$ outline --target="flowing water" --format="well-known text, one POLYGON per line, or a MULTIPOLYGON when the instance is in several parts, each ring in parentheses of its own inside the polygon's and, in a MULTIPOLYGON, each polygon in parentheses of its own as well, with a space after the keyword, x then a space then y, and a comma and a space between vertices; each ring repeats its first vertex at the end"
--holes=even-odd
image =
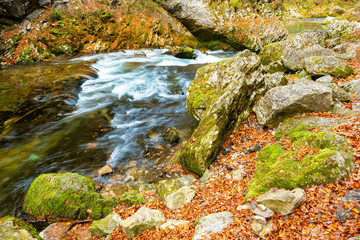
POLYGON ((138 168, 155 169, 161 162, 161 155, 167 154, 162 134, 167 128, 175 126, 179 131, 182 140, 187 140, 197 123, 189 117, 186 108, 186 88, 195 75, 197 69, 207 63, 215 62, 230 57, 235 53, 215 51, 206 54, 196 51, 198 56, 195 60, 181 59, 162 54, 167 50, 158 50, 130 50, 122 52, 95 55, 82 57, 57 64, 41 64, 12 68, 0 71, 0 84, 1 98, 15 109, 17 105, 22 105, 24 110, 0 109, 0 206, 0 215, 13 214, 17 203, 35 178, 43 173, 66 171, 76 172, 88 176, 93 174, 96 169, 108 163, 120 173, 124 172, 130 162, 135 163, 138 168), (52 81, 51 86, 40 91, 36 85, 44 75, 51 76, 52 81), (32 90, 26 91, 28 102, 20 101, 23 97, 13 94, 23 91, 25 85, 32 85, 32 90), (16 72, 21 72, 24 81, 16 82, 10 87, 6 85, 12 78, 19 79, 16 72), (64 73, 66 68, 66 81, 54 88, 64 73), (152 153, 148 149, 161 150, 159 154, 151 158, 152 153), (78 72, 74 70, 84 66, 84 62, 91 66, 78 72), (30 75, 35 72, 42 73, 37 75, 30 75), (5 115, 5 120, 1 122, 5 115))

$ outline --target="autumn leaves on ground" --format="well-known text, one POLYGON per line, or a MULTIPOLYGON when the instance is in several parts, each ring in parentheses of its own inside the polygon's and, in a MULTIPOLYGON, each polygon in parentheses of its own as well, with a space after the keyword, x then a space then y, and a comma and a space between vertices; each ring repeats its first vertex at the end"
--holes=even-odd
MULTIPOLYGON (((138 206, 118 205, 115 210, 123 219, 131 216, 141 207, 145 206, 151 209, 157 209, 163 212, 166 219, 187 220, 191 222, 187 225, 161 231, 156 228, 145 231, 134 239, 190 239, 194 236, 196 220, 211 213, 228 211, 234 214, 234 222, 230 224, 221 232, 211 234, 212 239, 258 239, 258 236, 252 233, 251 224, 253 220, 253 215, 249 209, 237 210, 238 206, 255 202, 257 197, 251 198, 244 204, 246 187, 253 175, 257 162, 257 152, 253 150, 256 145, 266 146, 276 142, 273 129, 265 128, 258 124, 255 115, 252 115, 237 129, 227 137, 222 148, 228 151, 221 151, 217 159, 210 168, 211 176, 209 180, 203 183, 196 182, 197 191, 194 199, 183 207, 173 211, 165 207, 155 192, 151 191, 145 191, 145 198, 154 198, 158 199, 138 206), (246 172, 242 180, 234 180, 231 175, 231 170, 236 169, 239 165, 243 165, 246 172)), ((350 190, 360 189, 360 117, 345 117, 350 123, 334 129, 338 134, 346 137, 355 154, 354 160, 355 170, 343 180, 330 184, 323 184, 316 186, 308 186, 304 189, 306 193, 306 202, 295 210, 293 214, 282 216, 278 213, 272 217, 273 226, 271 231, 266 239, 346 239, 360 234, 360 214, 355 205, 350 203, 338 204, 339 200, 350 190), (337 207, 343 207, 350 210, 350 216, 343 224, 336 219, 337 207)), ((86 223, 77 225, 63 237, 67 239, 81 239, 85 236, 91 236, 87 230, 90 224, 86 223)), ((344 83, 360 77, 360 49, 357 50, 357 57, 348 62, 355 70, 355 74, 345 79, 336 79, 336 83, 344 83)), ((329 112, 305 114, 297 117, 316 116, 327 118, 337 118, 340 117, 329 112)), ((301 161, 306 154, 315 154, 317 151, 308 147, 302 147, 297 161, 301 161)), ((184 170, 179 164, 175 164, 167 169, 168 173, 177 172, 183 174, 192 174, 184 170)), ((111 239, 127 239, 120 226, 112 234, 111 239)), ((348 108, 355 102, 360 102, 360 98, 352 94, 352 101, 347 104, 348 108)), ((289 147, 288 142, 284 140, 283 145, 285 149, 289 147)), ((287 75, 290 80, 299 75, 287 75)), ((312 131, 319 131, 315 127, 312 131)))

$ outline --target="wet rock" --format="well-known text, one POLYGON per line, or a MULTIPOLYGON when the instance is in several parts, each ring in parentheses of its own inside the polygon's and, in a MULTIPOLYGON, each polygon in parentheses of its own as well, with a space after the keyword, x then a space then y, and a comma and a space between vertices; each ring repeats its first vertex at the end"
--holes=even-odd
POLYGON ((148 208, 145 207, 141 207, 135 214, 126 219, 121 221, 120 224, 121 227, 124 232, 129 239, 133 238, 139 235, 144 231, 155 227, 159 225, 166 220, 163 213, 157 210, 152 210, 148 208))
POLYGON ((343 223, 351 216, 351 209, 346 209, 342 207, 341 206, 342 203, 347 203, 354 202, 357 204, 355 208, 359 211, 360 211, 360 190, 352 190, 348 192, 345 195, 339 202, 337 210, 336 215, 337 220, 343 223))
POLYGON ((95 183, 90 179, 74 173, 61 173, 57 174, 44 174, 39 176, 31 185, 26 195, 22 208, 25 213, 30 216, 37 219, 54 219, 58 218, 79 219, 84 219, 88 217, 95 219, 98 219, 110 213, 110 209, 114 207, 115 203, 114 199, 103 198, 95 189, 95 183))
POLYGON ((251 107, 258 98, 266 89, 263 79, 262 69, 259 57, 247 50, 239 53, 233 58, 217 63, 208 65, 198 70, 194 81, 192 81, 187 91, 187 106, 189 114, 196 119, 200 120, 198 127, 179 153, 177 159, 183 167, 199 175, 203 175, 205 171, 215 159, 225 138, 235 127, 240 125, 249 115, 251 107))
POLYGON ((330 120, 324 118, 312 117, 307 117, 303 118, 286 119, 276 130, 275 137, 281 141, 265 147, 258 153, 258 162, 252 178, 247 187, 246 199, 267 191, 274 187, 289 189, 302 188, 308 185, 316 185, 324 183, 332 183, 344 178, 355 168, 352 160, 354 155, 353 151, 345 137, 339 135, 331 129, 347 122, 346 120, 341 118, 330 120), (299 157, 300 151, 298 148, 304 146, 318 150, 312 154, 308 154, 303 157, 299 157), (289 150, 284 149, 281 140, 289 136, 291 146, 289 150), (316 127, 322 127, 320 132, 312 132, 311 129, 316 127))
POLYGON ((98 174, 100 177, 104 175, 105 175, 109 174, 113 172, 112 168, 108 165, 105 165, 105 166, 100 169, 99 168, 98 174))
POLYGON ((120 225, 121 219, 119 215, 117 213, 113 212, 104 218, 97 221, 94 221, 90 227, 89 230, 92 234, 93 235, 99 237, 105 237, 111 234, 114 230, 116 228, 120 225))
POLYGON ((260 124, 271 127, 275 127, 283 120, 288 117, 295 116, 296 114, 308 112, 322 112, 327 111, 333 106, 333 100, 332 91, 330 88, 315 82, 310 82, 307 84, 295 84, 273 88, 266 93, 263 100, 258 101, 254 109, 260 124))
POLYGON ((188 59, 194 59, 198 56, 195 54, 194 53, 195 49, 188 47, 175 46, 164 54, 171 55, 177 58, 188 59))
POLYGON ((272 221, 266 221, 266 219, 260 216, 255 216, 252 225, 252 229, 253 233, 254 233, 259 236, 263 239, 265 239, 268 233, 271 231, 272 227, 272 221))
POLYGON ((39 7, 38 2, 39 1, 33 0, 6 0, 0 2, 0 17, 11 18, 19 19, 25 16, 31 12, 32 11, 39 7))
POLYGON ((262 204, 251 204, 250 207, 254 215, 257 215, 266 219, 267 218, 271 218, 274 214, 274 212, 262 204))
POLYGON ((269 191, 264 194, 259 196, 257 200, 257 203, 265 205, 268 208, 277 213, 281 213, 282 215, 286 215, 294 212, 295 209, 303 204, 306 200, 306 195, 304 190, 300 188, 298 188, 291 191, 286 190, 282 189, 274 189, 269 191))
POLYGON ((326 75, 331 74, 329 75, 337 76, 343 78, 345 78, 352 74, 354 71, 350 66, 346 64, 339 58, 335 56, 316 56, 314 57, 309 57, 305 59, 304 60, 304 67, 307 73, 313 76, 326 75))
POLYGON ((178 226, 182 226, 186 225, 190 223, 189 221, 181 220, 174 220, 170 219, 172 220, 168 220, 163 224, 159 226, 159 230, 162 231, 166 230, 167 229, 174 229, 178 226))
POLYGON ((213 233, 217 233, 222 231, 226 226, 234 221, 233 216, 233 214, 229 212, 219 212, 217 213, 213 213, 199 219, 198 220, 195 229, 194 240, 205 239, 211 235, 213 233))
POLYGON ((178 133, 176 129, 177 128, 171 127, 173 128, 168 128, 164 134, 164 139, 172 145, 176 145, 179 142, 180 138, 178 133))
POLYGON ((12 217, 2 217, 4 218, 0 218, 0 239, 9 240, 40 240, 41 238, 38 234, 36 230, 32 225, 25 222, 23 220, 12 217))

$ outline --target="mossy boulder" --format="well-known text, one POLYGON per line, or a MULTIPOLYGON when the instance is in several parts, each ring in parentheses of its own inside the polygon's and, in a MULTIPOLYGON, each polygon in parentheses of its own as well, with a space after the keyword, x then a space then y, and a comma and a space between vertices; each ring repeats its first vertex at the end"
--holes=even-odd
POLYGON ((95 219, 99 219, 110 213, 110 209, 114 207, 116 201, 111 198, 104 198, 95 190, 95 183, 91 180, 75 173, 60 173, 56 174, 44 174, 37 177, 30 187, 23 203, 23 211, 29 216, 36 219, 84 219, 88 217, 95 219))
POLYGON ((171 55, 177 58, 188 59, 194 59, 198 56, 195 54, 194 53, 195 49, 188 47, 175 46, 164 54, 171 55))
POLYGON ((345 78, 354 73, 354 71, 350 66, 346 64, 339 58, 335 56, 314 56, 304 59, 304 67, 306 71, 309 75, 317 76, 322 75, 328 75, 328 74, 339 77, 344 78, 345 78))
POLYGON ((218 63, 208 65, 198 70, 195 78, 188 88, 187 93, 187 107, 190 115, 201 121, 196 130, 178 154, 177 159, 185 168, 201 176, 216 157, 225 138, 233 129, 241 124, 249 115, 254 103, 266 90, 263 72, 260 62, 260 58, 255 54, 247 50, 239 53, 231 59, 225 60, 218 63))
MULTIPOLYGON (((327 183, 332 183, 344 178, 350 173, 353 168, 353 158, 354 154, 345 137, 341 136, 336 133, 329 130, 332 126, 328 124, 331 120, 329 122, 320 118, 306 118, 303 123, 301 119, 288 119, 280 126, 276 133, 277 139, 283 139, 287 136, 292 146, 286 150, 280 141, 264 148, 259 152, 257 165, 253 177, 247 187, 246 199, 267 191, 274 187, 280 188, 291 189, 300 188, 309 185, 327 183), (319 127, 320 131, 310 131, 314 127, 319 127), (303 154, 306 148, 307 154, 303 154)), ((340 124, 344 119, 339 119, 340 124)))
POLYGON ((13 240, 34 240, 32 239, 42 240, 37 231, 32 225, 20 219, 13 217, 8 216, 0 219, 0 239, 13 240))

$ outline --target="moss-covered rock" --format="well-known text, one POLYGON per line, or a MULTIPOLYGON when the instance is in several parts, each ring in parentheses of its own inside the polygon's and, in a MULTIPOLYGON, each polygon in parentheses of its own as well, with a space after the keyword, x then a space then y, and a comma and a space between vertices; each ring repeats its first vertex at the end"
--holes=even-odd
POLYGON ((195 49, 188 47, 175 46, 164 54, 171 55, 177 58, 190 59, 194 59, 198 56, 195 54, 194 53, 195 49))
POLYGON ((42 240, 37 231, 32 225, 20 219, 13 217, 8 216, 0 219, 0 239, 13 240, 31 240, 33 239, 42 240))
POLYGON ((312 56, 314 57, 309 57, 304 59, 304 67, 307 73, 311 75, 317 76, 322 75, 328 75, 328 74, 339 77, 344 78, 345 78, 354 73, 354 71, 350 66, 346 64, 339 58, 335 56, 312 56))
POLYGON ((57 174, 44 174, 39 176, 31 185, 26 195, 23 205, 23 211, 30 216, 37 219, 57 219, 61 218, 72 219, 84 219, 88 217, 95 219, 99 219, 110 213, 110 209, 115 206, 115 200, 110 198, 103 198, 95 189, 95 183, 90 179, 74 173, 61 173, 57 174))
POLYGON ((111 233, 115 230, 114 229, 120 225, 121 219, 119 215, 117 213, 113 212, 104 218, 93 222, 91 226, 90 225, 89 230, 92 234, 93 235, 99 237, 105 237, 112 234, 111 233))
MULTIPOLYGON (((322 118, 307 118, 302 122, 300 118, 295 120, 291 119, 284 121, 277 131, 276 135, 278 139, 286 137, 289 137, 291 142, 291 148, 287 150, 282 146, 281 142, 265 147, 259 152, 257 165, 252 179, 247 187, 246 198, 250 198, 261 193, 267 191, 273 187, 289 189, 304 187, 308 185, 326 183, 332 183, 345 177, 350 173, 353 168, 353 150, 349 145, 346 138, 328 130, 331 125, 331 120, 327 121, 322 118), (314 127, 323 127, 322 130, 316 132, 308 130, 314 127), (308 149, 308 153, 300 158, 303 148, 308 149)), ((340 123, 344 119, 338 119, 340 123)))
POLYGON ((118 199, 118 203, 123 204, 130 206, 135 205, 139 205, 145 202, 144 195, 138 191, 134 190, 130 190, 122 194, 118 199))
POLYGON ((266 90, 262 66, 261 68, 260 59, 257 55, 247 50, 237 54, 234 58, 209 65, 199 69, 194 80, 187 89, 187 107, 190 115, 201 121, 198 127, 179 153, 177 159, 185 168, 198 174, 202 175, 216 157, 225 137, 248 116, 254 103, 262 93, 266 90))

